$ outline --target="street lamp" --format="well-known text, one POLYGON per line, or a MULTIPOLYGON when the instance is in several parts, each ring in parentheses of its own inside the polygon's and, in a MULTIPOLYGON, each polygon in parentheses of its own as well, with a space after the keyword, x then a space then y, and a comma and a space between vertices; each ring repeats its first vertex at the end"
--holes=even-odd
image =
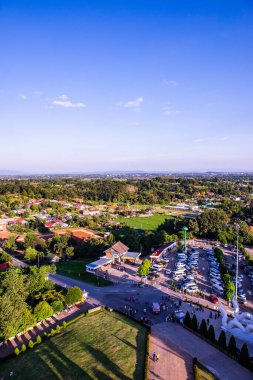
POLYGON ((237 297, 238 281, 238 273, 239 259, 238 252, 239 254, 238 250, 239 240, 239 228, 240 228, 239 224, 237 224, 235 225, 236 229, 236 282, 235 297, 237 301, 237 297))
POLYGON ((184 233, 184 250, 186 253, 186 234, 188 230, 188 229, 185 225, 182 229, 182 230, 184 233))

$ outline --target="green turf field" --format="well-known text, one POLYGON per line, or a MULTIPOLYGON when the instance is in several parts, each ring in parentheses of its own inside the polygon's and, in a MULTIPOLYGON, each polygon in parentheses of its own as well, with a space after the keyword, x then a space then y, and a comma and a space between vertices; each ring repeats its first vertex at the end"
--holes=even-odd
POLYGON ((156 214, 156 215, 144 217, 139 217, 121 218, 117 218, 116 221, 119 222, 123 223, 129 227, 134 228, 145 230, 154 230, 167 219, 173 218, 171 216, 163 215, 156 214))
POLYGON ((144 375, 145 356, 147 333, 147 329, 126 317, 113 312, 104 311, 100 313, 92 316, 84 317, 72 323, 55 336, 43 339, 42 343, 16 357, 9 359, 0 366, 0 373, 5 379, 9 378, 10 371, 14 372, 13 379, 21 380, 62 379, 89 380, 94 379, 103 380, 107 379, 118 380, 142 380, 144 375))
POLYGON ((85 267, 85 265, 96 260, 75 259, 67 262, 63 262, 56 264, 57 270, 57 274, 63 275, 69 277, 96 285, 103 286, 111 285, 112 283, 111 282, 100 277, 98 277, 90 273, 86 272, 85 267))

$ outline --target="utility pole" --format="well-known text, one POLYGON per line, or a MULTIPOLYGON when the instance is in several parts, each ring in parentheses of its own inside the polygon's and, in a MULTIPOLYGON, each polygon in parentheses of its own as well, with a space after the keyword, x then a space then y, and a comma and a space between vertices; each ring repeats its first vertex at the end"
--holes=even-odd
POLYGON ((239 258, 238 246, 239 244, 239 228, 240 228, 239 224, 234 225, 236 226, 236 282, 235 297, 237 301, 237 297, 238 281, 238 274, 239 258))
POLYGON ((184 250, 186 253, 186 234, 188 230, 188 229, 185 225, 182 229, 184 233, 184 250))

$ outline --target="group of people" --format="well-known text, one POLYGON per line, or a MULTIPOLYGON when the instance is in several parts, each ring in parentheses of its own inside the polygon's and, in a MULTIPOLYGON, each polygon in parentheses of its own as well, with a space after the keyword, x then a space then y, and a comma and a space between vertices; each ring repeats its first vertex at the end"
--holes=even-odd
POLYGON ((155 352, 153 352, 152 357, 152 358, 154 362, 158 362, 159 360, 159 354, 155 352))

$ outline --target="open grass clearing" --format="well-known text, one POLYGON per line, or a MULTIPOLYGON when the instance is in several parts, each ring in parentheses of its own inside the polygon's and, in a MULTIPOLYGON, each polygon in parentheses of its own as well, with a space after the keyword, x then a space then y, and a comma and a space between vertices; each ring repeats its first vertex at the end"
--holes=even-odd
POLYGON ((129 227, 144 230, 155 230, 160 225, 167 219, 171 219, 172 217, 167 215, 163 215, 157 214, 156 215, 140 217, 121 218, 117 218, 116 221, 119 222, 123 223, 129 227))
POLYGON ((102 313, 81 318, 73 322, 58 334, 50 338, 45 338, 41 344, 32 349, 28 349, 17 357, 12 358, 0 365, 0 374, 5 378, 9 377, 9 372, 14 371, 13 379, 22 380, 59 379, 63 380, 70 379, 80 380, 81 379, 87 380, 94 379, 102 380, 106 379, 119 380, 142 380, 144 376, 144 372, 146 349, 147 329, 139 324, 117 313, 104 311, 102 313))
POLYGON ((107 286, 112 284, 111 282, 95 275, 91 273, 86 272, 85 265, 93 261, 94 261, 94 259, 89 260, 81 259, 74 259, 67 262, 61 262, 57 264, 56 263, 57 270, 57 274, 58 274, 75 279, 86 282, 96 285, 103 286, 107 286))

